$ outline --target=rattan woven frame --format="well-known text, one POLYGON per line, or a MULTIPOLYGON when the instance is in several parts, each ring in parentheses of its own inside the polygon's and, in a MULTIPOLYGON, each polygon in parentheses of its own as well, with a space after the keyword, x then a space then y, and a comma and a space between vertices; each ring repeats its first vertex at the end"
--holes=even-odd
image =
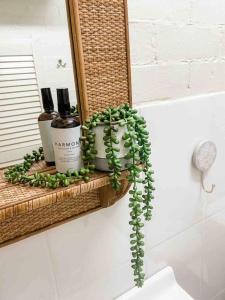
MULTIPOLYGON (((95 111, 101 111, 110 106, 115 107, 124 103, 132 104, 131 95, 131 80, 128 29, 127 2, 123 0, 66 0, 71 38, 72 57, 74 58, 74 73, 77 84, 78 100, 82 121, 86 121, 95 111)), ((67 188, 60 188, 54 191, 26 186, 13 185, 8 183, 4 180, 3 171, 0 170, 0 247, 4 245, 66 221, 112 205, 127 193, 129 185, 126 179, 126 170, 121 177, 122 187, 120 192, 116 192, 111 188, 108 175, 104 173, 96 173, 89 183, 80 182, 67 188)), ((54 169, 45 167, 41 162, 32 171, 54 173, 54 169)))
POLYGON ((79 100, 81 115, 83 121, 89 118, 94 112, 101 111, 110 106, 118 106, 124 103, 132 104, 131 73, 129 40, 127 0, 68 0, 68 7, 71 23, 71 38, 74 50, 77 79, 77 83, 79 94, 79 100))

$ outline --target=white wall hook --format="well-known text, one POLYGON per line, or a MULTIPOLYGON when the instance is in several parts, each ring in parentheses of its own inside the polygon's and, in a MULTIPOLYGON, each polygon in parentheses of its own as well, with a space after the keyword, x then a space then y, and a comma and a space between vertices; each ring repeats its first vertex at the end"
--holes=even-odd
POLYGON ((201 181, 202 187, 205 192, 209 194, 213 193, 214 190, 216 186, 215 184, 212 184, 210 189, 206 188, 204 181, 205 173, 201 173, 201 181))
POLYGON ((216 159, 217 154, 217 150, 216 146, 213 142, 209 141, 204 141, 199 144, 196 148, 193 154, 193 163, 196 168, 201 172, 201 183, 203 190, 207 193, 213 193, 214 190, 216 186, 213 183, 210 189, 206 188, 204 181, 206 172, 211 168, 214 163, 216 159))

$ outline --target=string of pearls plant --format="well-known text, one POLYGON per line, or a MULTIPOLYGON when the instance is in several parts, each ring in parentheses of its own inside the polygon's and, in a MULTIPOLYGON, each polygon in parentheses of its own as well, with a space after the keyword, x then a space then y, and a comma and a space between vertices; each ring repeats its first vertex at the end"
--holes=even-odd
POLYGON ((84 135, 82 138, 83 144, 83 160, 87 169, 93 163, 93 159, 96 155, 95 142, 95 137, 94 128, 103 123, 105 125, 104 134, 104 142, 107 161, 111 171, 110 175, 112 187, 116 190, 119 190, 121 186, 120 179, 122 168, 121 161, 118 157, 119 148, 118 147, 119 141, 117 135, 118 129, 115 124, 126 128, 123 138, 124 142, 124 147, 128 150, 125 158, 127 161, 126 168, 129 174, 127 178, 132 187, 129 192, 130 196, 129 203, 131 219, 129 223, 132 230, 130 237, 131 250, 132 258, 131 263, 134 270, 134 281, 138 287, 142 287, 144 282, 145 275, 143 271, 144 245, 144 235, 141 230, 144 226, 142 215, 147 222, 151 220, 153 207, 151 203, 154 197, 153 194, 154 189, 153 184, 153 176, 152 165, 150 161, 151 149, 151 145, 149 141, 149 134, 146 128, 146 122, 143 117, 139 116, 136 110, 129 107, 126 103, 118 108, 109 108, 103 112, 94 114, 90 120, 83 125, 84 135), (144 190, 142 193, 141 184, 144 185, 144 190))
POLYGON ((134 274, 135 285, 142 288, 145 276, 144 271, 144 233, 143 235, 144 220, 150 221, 152 216, 152 204, 154 187, 153 186, 153 176, 152 165, 150 161, 151 147, 149 140, 149 136, 144 118, 138 115, 136 110, 129 107, 130 106, 126 104, 116 108, 109 108, 103 112, 94 114, 90 120, 86 121, 82 127, 83 133, 81 138, 84 167, 78 171, 68 172, 65 174, 57 173, 53 175, 42 173, 29 174, 29 170, 34 163, 44 159, 42 147, 37 151, 33 151, 32 155, 27 154, 24 158, 23 163, 10 168, 5 172, 5 176, 9 182, 27 184, 31 186, 47 187, 53 189, 60 187, 66 187, 80 180, 89 181, 91 175, 95 169, 95 159, 97 154, 95 140, 96 135, 94 131, 97 126, 104 124, 104 135, 103 142, 105 146, 106 157, 110 171, 109 175, 112 187, 118 192, 121 187, 120 178, 123 168, 118 154, 120 150, 118 146, 120 142, 117 135, 118 131, 116 124, 121 128, 125 128, 125 132, 122 138, 127 151, 125 157, 126 163, 125 167, 128 171, 127 179, 132 186, 129 192, 130 196, 129 200, 131 233, 130 236, 131 253, 132 257, 131 262, 134 274))
POLYGON ((85 168, 82 168, 78 171, 74 170, 73 172, 68 171, 66 174, 57 173, 53 175, 45 173, 41 173, 29 174, 28 172, 33 164, 45 159, 44 158, 43 149, 39 147, 39 151, 33 150, 32 154, 27 154, 24 158, 24 162, 15 166, 11 167, 4 172, 5 176, 8 181, 15 184, 16 183, 28 184, 31 186, 46 188, 55 189, 59 187, 67 187, 72 184, 79 181, 83 180, 87 183, 90 179, 90 174, 94 172, 95 166, 90 164, 89 169, 85 168))

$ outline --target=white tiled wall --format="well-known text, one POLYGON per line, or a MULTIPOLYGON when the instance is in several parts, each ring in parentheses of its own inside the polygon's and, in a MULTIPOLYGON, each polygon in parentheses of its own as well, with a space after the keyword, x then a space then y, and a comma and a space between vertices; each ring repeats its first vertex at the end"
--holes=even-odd
POLYGON ((76 103, 76 97, 72 63, 70 45, 67 17, 65 0, 22 0, 16 1, 0 0, 0 48, 2 43, 6 44, 19 42, 24 44, 28 43, 32 45, 37 76, 38 80, 39 88, 46 87, 51 87, 55 102, 56 100, 56 88, 69 87, 71 101, 73 105, 76 103), (58 59, 62 59, 63 63, 66 63, 66 68, 57 68, 58 59))
MULTIPOLYGON (((225 300, 225 203, 224 166, 225 156, 225 92, 175 99, 185 96, 220 91, 225 89, 225 47, 223 43, 225 39, 225 4, 223 0, 128 0, 129 8, 131 35, 133 88, 134 99, 141 113, 149 121, 152 143, 152 159, 155 171, 156 188, 153 221, 145 226, 146 244, 146 271, 147 277, 168 265, 173 267, 179 282, 195 300, 225 300), (199 174, 194 170, 191 164, 192 153, 197 143, 206 139, 214 140, 218 148, 218 156, 215 164, 205 179, 207 184, 216 183, 215 194, 207 195, 201 190, 199 174), (173 101, 160 101, 152 103, 145 103, 152 100, 163 100, 172 98, 173 101)), ((112 300, 133 286, 132 276, 130 266, 128 196, 112 207, 70 222, 20 242, 0 249, 0 300, 112 300)))

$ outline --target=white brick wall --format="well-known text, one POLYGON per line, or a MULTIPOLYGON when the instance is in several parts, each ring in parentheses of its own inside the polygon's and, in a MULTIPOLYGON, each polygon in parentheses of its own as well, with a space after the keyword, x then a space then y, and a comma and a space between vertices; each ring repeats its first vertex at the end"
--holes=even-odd
POLYGON ((220 25, 218 24, 224 25, 225 23, 225 4, 224 0, 193 0, 192 11, 192 20, 194 23, 198 23, 203 24, 201 23, 212 25, 220 25))
POLYGON ((128 0, 129 14, 132 70, 132 78, 134 101, 136 103, 174 98, 190 95, 213 92, 225 91, 225 0, 128 0))
POLYGON ((155 64, 144 66, 139 66, 133 67, 133 72, 132 76, 134 85, 133 94, 134 101, 139 103, 141 98, 141 102, 146 102, 150 99, 156 99, 161 100, 169 98, 181 97, 188 94, 188 90, 186 84, 188 81, 188 75, 189 71, 188 64, 184 63, 169 63, 163 64, 155 64))
POLYGON ((154 21, 169 21, 173 23, 176 22, 188 22, 189 18, 189 11, 190 5, 189 0, 160 0, 162 1, 156 0, 128 0, 129 7, 129 11, 131 19, 136 19, 154 21))

